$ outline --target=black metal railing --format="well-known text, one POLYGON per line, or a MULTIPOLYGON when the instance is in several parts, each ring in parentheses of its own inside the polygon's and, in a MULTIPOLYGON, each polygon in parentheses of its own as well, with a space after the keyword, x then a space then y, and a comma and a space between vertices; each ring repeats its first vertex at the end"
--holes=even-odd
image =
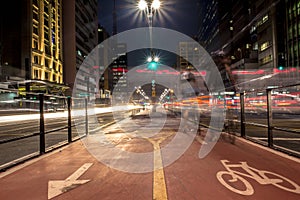
MULTIPOLYGON (((0 117, 12 117, 13 121, 4 122, 0 124, 0 172, 18 164, 69 144, 111 124, 118 120, 114 118, 113 113, 108 109, 107 113, 111 113, 112 118, 108 117, 110 122, 99 127, 99 123, 98 118, 102 116, 102 113, 94 113, 92 102, 89 102, 87 98, 79 98, 49 95, 42 93, 32 93, 28 94, 22 98, 18 97, 18 92, 9 90, 0 92, 0 117), (25 116, 30 119, 19 119, 19 117, 25 116), (8 94, 14 94, 12 98, 8 94), (52 114, 56 116, 47 117, 52 114), (11 98, 8 102, 6 98, 11 98), (57 117, 56 114, 62 114, 57 117)), ((120 118, 125 118, 131 114, 136 114, 142 109, 134 107, 128 109, 120 110, 120 118)))
MULTIPOLYGON (((296 125, 297 127, 293 128, 288 126, 292 120, 300 120, 300 104, 299 89, 299 84, 292 85, 283 87, 269 88, 265 90, 255 91, 248 92, 248 94, 252 93, 253 94, 259 92, 265 94, 259 97, 261 99, 263 106, 260 113, 254 114, 255 121, 247 120, 247 115, 251 115, 247 111, 245 104, 247 97, 246 98, 247 93, 239 93, 240 98, 239 107, 240 119, 238 120, 240 125, 240 132, 236 133, 242 137, 252 141, 269 147, 300 158, 300 127, 296 125), (288 97, 291 99, 287 101, 285 99, 279 100, 275 100, 278 95, 277 91, 281 91, 291 89, 297 94, 291 95, 289 94, 294 92, 288 92, 288 94, 284 94, 279 94, 279 96, 288 97), (256 127, 261 130, 262 129, 266 129, 266 134, 255 134, 255 129, 253 130, 249 127, 256 127), (282 113, 276 113, 276 105, 285 103, 290 105, 289 106, 285 105, 280 108, 282 113), (287 115, 291 116, 291 120, 287 117, 286 119, 282 118, 278 119, 274 118, 275 114, 283 116, 287 115), (278 122, 276 126, 275 120, 278 122), (286 127, 281 127, 284 125, 286 127), (278 132, 283 132, 281 134, 278 132), (261 119, 265 118, 265 120, 261 119)), ((233 119, 227 119, 225 120, 233 121, 233 119)))
MULTIPOLYGON (((300 157, 300 84, 296 84, 283 87, 270 88, 263 90, 258 90, 231 94, 227 103, 225 95, 222 100, 215 96, 210 96, 211 100, 219 102, 211 105, 207 102, 204 103, 198 102, 199 114, 199 119, 195 120, 192 116, 189 120, 199 124, 199 128, 203 127, 205 128, 216 129, 210 126, 211 115, 212 108, 215 106, 223 107, 226 114, 224 126, 224 131, 244 138, 263 145, 273 149, 278 150, 296 157, 300 157), (275 99, 279 97, 287 97, 287 99, 275 99), (232 105, 231 101, 235 101, 234 105, 232 105), (286 104, 283 106, 279 106, 279 104, 286 104), (279 93, 285 90, 285 93, 279 93), (252 101, 252 96, 255 96, 252 101)), ((184 106, 176 106, 181 101, 168 105, 168 109, 176 113, 181 113, 182 109, 185 109, 184 106)))
MULTIPOLYGON (((84 100, 85 117, 85 121, 81 122, 76 122, 76 125, 80 125, 84 124, 86 132, 77 137, 76 134, 72 134, 72 130, 75 126, 74 121, 71 114, 72 106, 72 98, 74 101, 74 98, 68 97, 56 97, 61 99, 66 105, 52 104, 45 102, 45 99, 49 99, 49 97, 54 97, 49 95, 41 94, 36 94, 33 101, 30 103, 33 104, 36 109, 36 104, 39 104, 39 109, 34 112, 39 114, 39 131, 34 133, 26 134, 26 133, 16 137, 10 137, 0 140, 0 145, 5 145, 9 146, 11 144, 17 143, 17 145, 11 145, 19 147, 17 149, 22 149, 21 145, 25 146, 24 142, 22 143, 23 140, 26 139, 36 140, 33 138, 38 137, 38 152, 29 153, 24 156, 20 156, 7 162, 0 162, 0 170, 4 170, 15 165, 37 156, 41 155, 58 148, 68 144, 81 138, 88 134, 88 118, 87 113, 88 105, 87 99, 80 99, 81 101, 84 100), (67 111, 67 116, 66 125, 46 130, 45 114, 50 111, 48 111, 50 106, 51 109, 62 108, 62 111, 67 111), (61 141, 47 147, 46 146, 46 137, 48 134, 61 132, 62 131, 67 131, 67 135, 66 140, 61 141)), ((12 110, 8 110, 5 112, 19 113, 17 114, 23 113, 14 106, 12 110)), ((5 154, 13 154, 15 153, 10 151, 5 154)), ((24 114, 28 115, 28 112, 24 112, 24 114)), ((28 106, 33 107, 32 104, 28 106)), ((5 155, 0 156, 3 158, 5 155)), ((22 103, 18 103, 22 106, 22 103)), ((32 146, 27 148, 33 148, 32 146)), ((19 122, 16 120, 17 124, 19 122)))

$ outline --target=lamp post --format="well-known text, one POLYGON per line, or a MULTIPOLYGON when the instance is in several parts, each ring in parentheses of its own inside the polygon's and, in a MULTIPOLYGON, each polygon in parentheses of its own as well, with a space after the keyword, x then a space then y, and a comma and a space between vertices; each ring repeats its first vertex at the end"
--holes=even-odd
POLYGON ((152 2, 150 7, 148 6, 148 2, 147 2, 144 0, 140 0, 138 4, 138 8, 142 11, 146 12, 148 24, 150 28, 151 27, 153 26, 153 17, 156 11, 160 8, 161 2, 158 0, 153 0, 153 2, 152 2))
MULTIPOLYGON (((147 58, 148 64, 149 62, 148 68, 153 71, 156 71, 159 60, 160 59, 156 56, 154 54, 152 47, 152 36, 153 18, 155 13, 157 12, 161 5, 161 2, 158 0, 153 0, 150 6, 149 5, 149 0, 148 2, 145 0, 140 0, 138 4, 138 6, 139 10, 145 13, 147 18, 147 22, 149 27, 150 47, 150 56, 151 57, 147 58)), ((152 101, 154 104, 156 98, 155 83, 155 77, 152 81, 152 101)), ((153 105, 153 110, 155 113, 155 105, 153 105)))
POLYGON ((147 22, 149 27, 150 34, 150 38, 151 56, 152 60, 156 59, 158 58, 154 58, 154 56, 152 48, 152 33, 153 21, 154 15, 159 9, 161 5, 161 4, 160 0, 153 0, 150 6, 149 7, 149 3, 145 0, 140 0, 138 4, 138 6, 139 10, 145 12, 147 18, 147 22))

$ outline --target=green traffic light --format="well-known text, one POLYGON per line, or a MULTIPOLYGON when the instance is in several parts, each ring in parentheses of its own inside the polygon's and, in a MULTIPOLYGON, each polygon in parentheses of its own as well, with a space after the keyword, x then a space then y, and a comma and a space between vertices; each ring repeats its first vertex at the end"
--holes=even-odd
POLYGON ((157 70, 157 67, 158 63, 154 61, 151 61, 148 66, 149 69, 152 70, 157 70))
POLYGON ((283 70, 285 68, 283 66, 279 66, 278 68, 279 70, 283 70))

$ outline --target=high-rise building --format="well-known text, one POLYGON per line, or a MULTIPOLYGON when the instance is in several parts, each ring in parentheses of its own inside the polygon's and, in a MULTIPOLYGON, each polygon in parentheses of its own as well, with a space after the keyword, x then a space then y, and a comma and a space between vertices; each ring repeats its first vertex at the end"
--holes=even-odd
POLYGON ((204 47, 209 53, 216 52, 223 52, 230 57, 231 65, 231 70, 235 70, 237 74, 243 75, 240 82, 248 83, 243 85, 248 87, 240 89, 246 89, 265 88, 269 86, 291 84, 292 76, 291 71, 299 71, 294 69, 299 65, 298 56, 300 51, 298 51, 299 47, 297 26, 298 13, 298 1, 278 0, 248 0, 226 1, 231 6, 222 5, 225 1, 214 0, 209 1, 199 0, 202 11, 202 17, 203 21, 200 25, 199 34, 199 38, 204 47), (262 81, 251 82, 250 80, 266 75, 275 73, 279 73, 271 79, 265 79, 262 81), (247 70, 254 71, 250 72, 246 75, 247 70))
MULTIPOLYGON (((127 45, 124 43, 120 43, 117 41, 117 37, 115 37, 110 40, 110 50, 109 55, 107 58, 109 59, 108 68, 106 71, 107 74, 105 82, 107 82, 106 80, 108 79, 108 87, 111 92, 111 93, 116 92, 127 92, 127 78, 126 74, 128 70, 127 65, 128 67, 127 58, 127 45)), ((112 11, 113 17, 113 25, 112 36, 116 35, 118 33, 117 30, 117 15, 116 0, 114 0, 113 5, 113 13, 112 11)))
POLYGON ((293 67, 297 67, 299 71, 300 61, 300 22, 299 24, 300 18, 300 2, 297 0, 286 0, 286 20, 287 28, 286 26, 287 47, 287 54, 281 59, 286 61, 287 66, 293 67))
MULTIPOLYGON (((98 93, 97 88, 97 84, 95 78, 90 78, 92 73, 95 71, 92 66, 81 66, 83 62, 91 52, 98 44, 98 30, 97 7, 97 0, 63 0, 63 12, 64 52, 64 65, 65 83, 73 90, 74 83, 76 78, 76 88, 78 95, 85 96, 85 95, 89 96, 98 93), (75 77, 79 69, 81 69, 80 76, 75 77)), ((97 61, 95 59, 94 64, 96 65, 97 61)), ((94 58, 90 57, 89 60, 90 61, 94 58)))
POLYGON ((126 74, 128 70, 127 67, 127 45, 124 43, 117 43, 116 46, 116 52, 115 57, 112 58, 113 61, 112 62, 110 66, 111 69, 113 74, 113 80, 112 85, 113 91, 124 92, 128 91, 127 90, 127 79, 126 74))
POLYGON ((179 45, 179 49, 178 66, 180 66, 180 71, 187 71, 187 70, 191 71, 195 70, 195 67, 201 65, 199 64, 200 54, 200 50, 198 47, 197 43, 193 41, 189 42, 180 42, 179 45))
MULTIPOLYGON (((227 24, 228 30, 226 27, 224 30, 224 20, 229 18, 228 12, 232 6, 232 1, 230 0, 225 1, 219 0, 210 0, 212 1, 204 0, 199 0, 199 20, 200 24, 198 33, 198 37, 199 41, 208 52, 210 53, 219 49, 221 49, 223 44, 228 40, 229 31, 229 27, 227 24)), ((229 20, 225 20, 228 22, 229 24, 229 20)))
POLYGON ((63 54, 62 25, 62 0, 36 0, 28 1, 24 0, 20 1, 21 5, 16 5, 16 2, 12 1, 1 3, 1 28, 0 39, 1 53, 0 65, 1 63, 1 75, 2 81, 16 81, 27 80, 27 85, 26 90, 32 90, 35 85, 41 85, 38 91, 52 92, 50 86, 56 85, 60 91, 64 88, 63 63, 63 54))
POLYGON ((110 100, 112 86, 113 78, 113 74, 111 68, 108 67, 109 57, 108 59, 109 52, 109 48, 105 47, 103 43, 105 40, 109 38, 109 35, 105 28, 99 25, 98 30, 98 40, 99 58, 99 71, 101 76, 99 78, 99 100, 97 101, 101 101, 98 103, 109 103, 109 98, 110 100))

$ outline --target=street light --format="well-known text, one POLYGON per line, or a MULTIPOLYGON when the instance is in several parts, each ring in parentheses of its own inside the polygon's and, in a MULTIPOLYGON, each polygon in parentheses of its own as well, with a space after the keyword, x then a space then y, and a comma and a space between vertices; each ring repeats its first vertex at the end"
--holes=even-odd
POLYGON ((148 6, 146 1, 145 0, 141 0, 138 5, 139 9, 141 10, 145 10, 147 7, 148 6))
MULTIPOLYGON (((150 7, 148 6, 148 2, 144 0, 140 0, 138 4, 138 9, 146 13, 147 21, 149 26, 150 40, 150 57, 146 59, 149 64, 148 63, 148 68, 153 71, 156 71, 158 66, 159 58, 156 56, 155 55, 152 48, 152 31, 153 21, 153 17, 157 10, 160 8, 161 4, 160 0, 153 0, 150 7)), ((155 86, 155 79, 154 81, 153 79, 154 83, 152 83, 152 97, 154 98, 156 97, 155 86)))
POLYGON ((138 6, 139 10, 144 11, 146 12, 147 16, 148 23, 149 27, 152 27, 153 23, 153 16, 155 12, 155 11, 159 9, 161 5, 161 2, 158 0, 153 0, 153 2, 152 2, 150 7, 149 7, 147 2, 144 0, 140 0, 138 4, 138 6))
POLYGON ((156 11, 160 8, 161 4, 160 0, 153 0, 150 7, 149 6, 147 1, 145 0, 140 0, 138 4, 139 11, 140 10, 146 12, 147 20, 150 30, 150 50, 151 48, 150 53, 151 53, 150 57, 147 58, 147 62, 150 63, 150 68, 156 68, 158 61, 159 63, 159 59, 158 57, 154 55, 154 53, 152 49, 152 33, 153 17, 156 11))
POLYGON ((152 3, 151 8, 152 6, 155 10, 159 9, 161 4, 159 0, 154 0, 152 3))

